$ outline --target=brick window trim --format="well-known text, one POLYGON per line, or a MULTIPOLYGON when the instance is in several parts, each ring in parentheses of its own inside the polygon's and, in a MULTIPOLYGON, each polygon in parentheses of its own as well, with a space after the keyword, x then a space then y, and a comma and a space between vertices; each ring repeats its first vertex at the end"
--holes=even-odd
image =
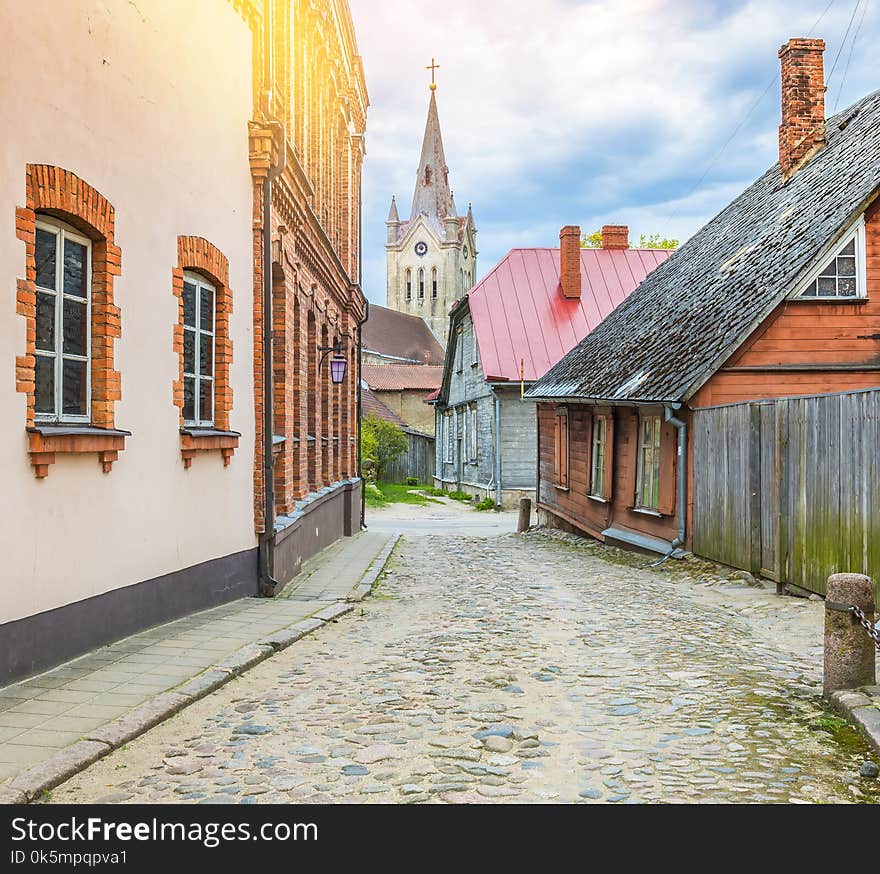
POLYGON ((178 236, 178 264, 172 271, 172 291, 177 300, 178 316, 173 332, 173 347, 178 356, 178 376, 172 387, 174 405, 178 407, 182 458, 185 469, 189 469, 197 452, 220 451, 224 466, 228 466, 240 439, 241 433, 229 430, 232 405, 232 390, 230 382, 230 370, 233 354, 233 347, 229 329, 234 300, 229 285, 228 259, 218 248, 202 237, 194 236, 178 236), (184 306, 183 301, 184 275, 187 270, 201 274, 215 286, 214 413, 214 426, 210 428, 187 427, 184 422, 184 306))
POLYGON ((109 473, 129 433, 115 428, 115 402, 121 399, 121 376, 114 368, 114 341, 121 337, 121 316, 113 296, 113 279, 121 274, 121 251, 115 243, 115 212, 113 206, 95 189, 69 170, 46 164, 27 164, 25 170, 26 205, 15 209, 16 237, 25 244, 25 273, 16 281, 16 311, 26 322, 25 353, 16 357, 16 390, 27 396, 26 421, 29 454, 36 478, 45 479, 57 453, 97 453, 103 472, 109 473), (92 241, 92 307, 90 359, 91 376, 90 423, 73 426, 37 423, 35 416, 36 268, 35 254, 36 222, 39 214, 51 216, 69 224, 92 241))

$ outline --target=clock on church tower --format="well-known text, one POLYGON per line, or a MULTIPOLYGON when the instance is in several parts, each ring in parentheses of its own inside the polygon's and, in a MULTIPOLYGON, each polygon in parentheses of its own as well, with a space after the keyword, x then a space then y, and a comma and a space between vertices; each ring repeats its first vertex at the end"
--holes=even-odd
POLYGON ((449 180, 449 170, 445 157, 437 108, 435 72, 441 67, 432 58, 428 114, 415 183, 409 219, 401 219, 393 196, 387 222, 386 258, 387 262, 386 300, 387 307, 423 318, 440 343, 446 345, 449 313, 451 306, 476 282, 476 227, 470 205, 465 215, 458 214, 449 180))

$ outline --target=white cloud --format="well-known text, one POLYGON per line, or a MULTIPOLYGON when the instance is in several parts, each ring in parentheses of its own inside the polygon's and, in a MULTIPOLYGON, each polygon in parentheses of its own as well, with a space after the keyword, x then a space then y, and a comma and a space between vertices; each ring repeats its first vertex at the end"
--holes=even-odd
MULTIPOLYGON (((697 0, 628 0, 621 2, 491 0, 417 4, 404 0, 350 0, 372 101, 368 122, 364 192, 365 290, 374 301, 384 301, 384 225, 391 194, 396 193, 402 214, 408 212, 427 108, 429 74, 423 69, 434 55, 438 60, 438 101, 451 180, 460 211, 472 200, 480 234, 481 274, 512 246, 552 244, 562 223, 581 222, 587 228, 610 220, 626 222, 639 231, 687 237, 775 159, 778 116, 777 47, 790 36, 806 36, 826 1, 704 2, 697 0), (696 192, 692 188, 768 84, 768 92, 696 192)), ((848 74, 841 107, 880 84, 869 54, 880 29, 866 19, 848 74)), ((852 8, 831 9, 815 33, 827 39, 826 70, 830 69, 852 8)), ((828 93, 834 101, 841 80, 847 47, 828 93)))

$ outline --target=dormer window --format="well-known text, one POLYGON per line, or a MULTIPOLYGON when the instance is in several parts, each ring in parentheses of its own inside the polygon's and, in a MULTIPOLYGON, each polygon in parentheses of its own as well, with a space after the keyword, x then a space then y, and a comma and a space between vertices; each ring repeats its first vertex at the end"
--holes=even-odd
POLYGON ((854 231, 852 231, 834 255, 824 263, 817 273, 811 274, 807 283, 797 296, 804 298, 841 299, 862 298, 866 296, 864 222, 861 218, 854 231))

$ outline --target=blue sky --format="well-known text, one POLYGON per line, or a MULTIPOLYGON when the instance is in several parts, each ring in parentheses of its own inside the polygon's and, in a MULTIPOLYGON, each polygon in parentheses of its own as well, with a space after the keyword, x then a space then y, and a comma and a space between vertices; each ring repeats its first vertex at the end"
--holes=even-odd
POLYGON ((604 223, 629 224, 633 240, 642 232, 687 238, 776 160, 779 114, 778 47, 791 36, 824 37, 826 80, 839 55, 825 98, 828 115, 880 87, 876 48, 880 41, 880 0, 821 0, 619 0, 610 3, 573 0, 445 0, 431 4, 402 0, 350 0, 370 94, 364 186, 364 290, 371 301, 385 304, 385 222, 392 193, 408 214, 429 98, 427 65, 434 55, 439 63, 437 97, 451 182, 460 212, 472 201, 478 229, 479 276, 483 276, 511 247, 557 245, 560 226, 575 223, 592 232, 604 223))

